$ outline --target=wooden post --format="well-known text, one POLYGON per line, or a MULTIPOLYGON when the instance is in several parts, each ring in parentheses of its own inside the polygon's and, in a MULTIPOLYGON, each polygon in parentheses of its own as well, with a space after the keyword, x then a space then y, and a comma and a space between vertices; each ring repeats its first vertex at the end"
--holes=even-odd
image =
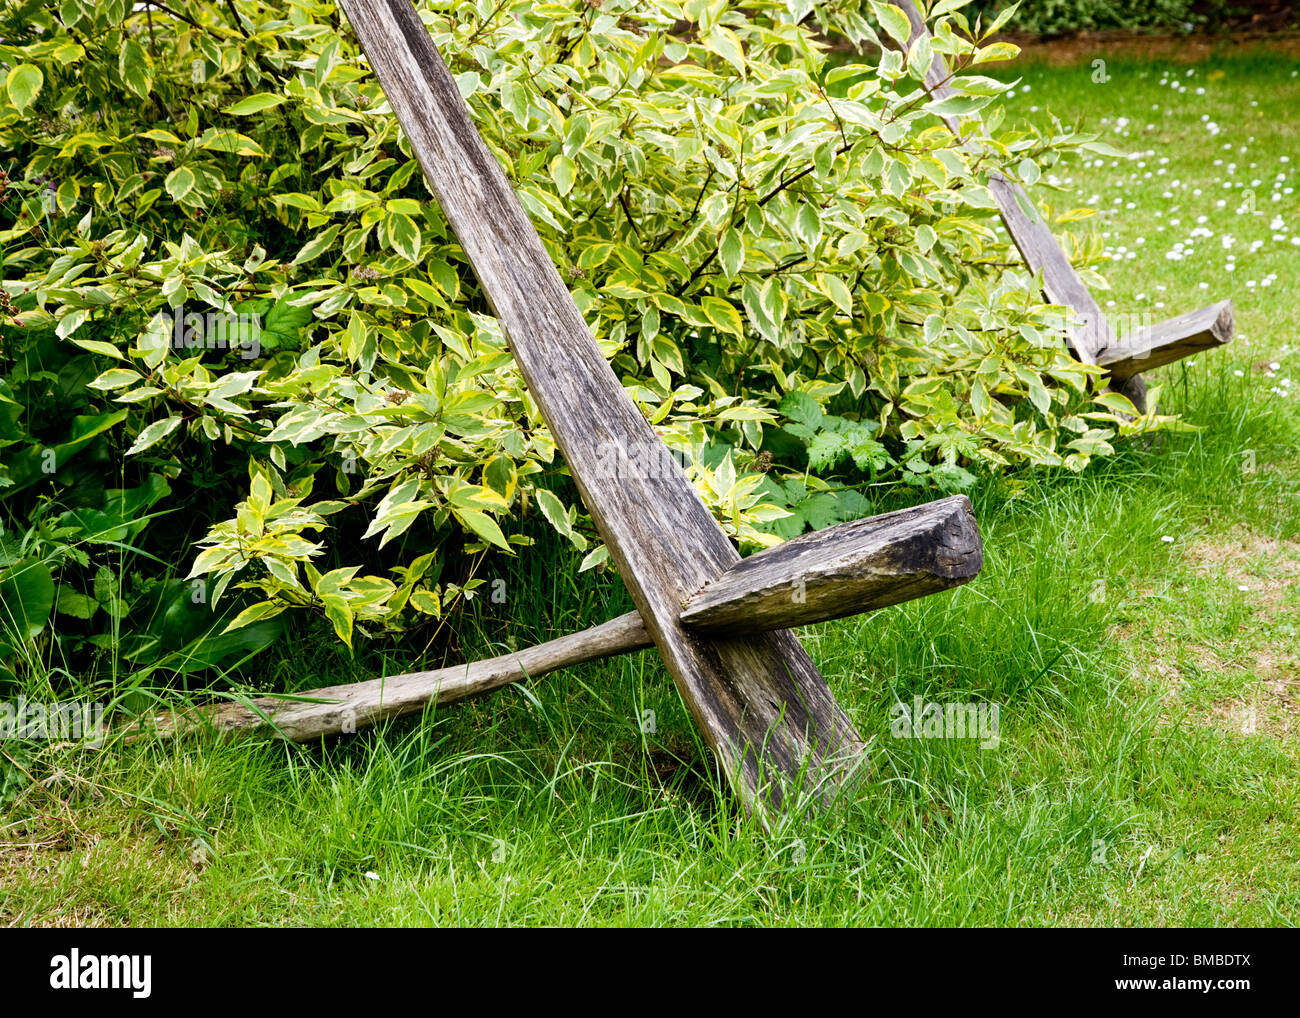
MULTIPOLYGON (((1022 185, 994 172, 987 184, 997 203, 1003 223, 1030 271, 1043 273, 1043 292, 1048 301, 1074 310, 1080 322, 1070 333, 1070 346, 1079 362, 1106 367, 1117 390, 1125 393, 1139 410, 1145 410, 1145 385, 1138 372, 1158 367, 1196 352, 1226 343, 1232 338, 1232 305, 1228 301, 1175 318, 1122 341, 1071 264, 1022 185)), ((948 68, 942 55, 935 52, 924 86, 933 98, 940 99, 950 94, 948 68)), ((930 31, 913 0, 891 0, 907 15, 911 25, 910 45, 930 31)), ((960 138, 960 125, 954 117, 941 117, 950 130, 960 138)))
MULTIPOLYGON (((805 773, 829 794, 847 777, 865 745, 797 639, 788 630, 741 638, 705 638, 689 632, 678 620, 685 600, 740 559, 684 474, 671 463, 647 476, 607 469, 612 447, 659 453, 662 444, 611 371, 498 164, 475 130, 467 107, 410 0, 341 0, 342 6, 450 224, 475 271, 528 385, 650 634, 702 734, 747 807, 781 808, 787 781, 805 773)), ((638 455, 638 464, 668 458, 638 455)))

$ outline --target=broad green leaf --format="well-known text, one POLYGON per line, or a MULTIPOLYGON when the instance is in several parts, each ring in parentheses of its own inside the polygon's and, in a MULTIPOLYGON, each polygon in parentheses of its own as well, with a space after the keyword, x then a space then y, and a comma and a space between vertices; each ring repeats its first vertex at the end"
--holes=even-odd
POLYGON ((740 234, 736 229, 728 227, 724 232, 719 247, 719 258, 727 278, 735 277, 742 267, 744 259, 744 245, 740 234))
POLYGON ((795 231, 801 243, 808 252, 816 248, 821 236, 822 230, 820 211, 815 205, 805 202, 800 207, 795 220, 795 231))
POLYGON ((246 97, 226 107, 223 112, 230 115, 247 116, 266 111, 279 105, 286 101, 286 96, 270 93, 257 93, 246 97))
POLYGON ((172 433, 182 422, 183 418, 178 414, 168 418, 153 422, 142 430, 132 445, 127 451, 126 456, 134 455, 146 450, 172 433))
POLYGON ((56 328, 56 335, 62 339, 68 337, 83 325, 88 318, 89 313, 88 309, 76 309, 66 314, 60 319, 56 328))
POLYGON ((716 329, 739 336, 743 336, 744 330, 742 317, 735 307, 729 302, 716 297, 709 296, 702 298, 701 307, 709 322, 716 329))
POLYGON ((414 263, 418 262, 422 239, 420 229, 411 217, 402 213, 390 213, 386 219, 389 236, 394 248, 401 256, 414 263))
MULTIPOLYGON (((293 260, 292 264, 301 264, 313 260, 331 248, 342 229, 338 224, 334 224, 319 233, 302 247, 293 260)), ((279 331, 268 320, 267 327, 274 331, 279 331)))
POLYGON ((10 100, 19 113, 23 114, 32 104, 38 96, 42 88, 44 77, 39 67, 31 64, 20 64, 9 69, 6 79, 6 87, 10 100))
POLYGON ((882 28, 900 47, 906 49, 911 33, 911 24, 903 10, 893 4, 871 0, 871 7, 882 28))
POLYGON ((226 154, 244 156, 262 156, 266 154, 256 142, 244 135, 232 130, 211 128, 198 139, 199 147, 207 150, 226 154))
POLYGON ((339 638, 351 649, 352 639, 354 619, 354 614, 346 599, 340 594, 326 594, 321 597, 321 601, 327 616, 339 638))
POLYGON ((549 490, 542 488, 536 488, 534 493, 538 505, 545 517, 560 534, 567 537, 572 533, 572 528, 563 505, 557 497, 549 490))
POLYGON ((243 610, 222 630, 227 633, 276 616, 282 613, 287 608, 286 604, 267 600, 253 604, 243 610))
POLYGON ((194 174, 188 167, 180 166, 171 171, 165 179, 165 186, 167 191, 175 200, 180 201, 193 190, 197 180, 194 174))
POLYGON ((560 196, 567 196, 573 187, 576 176, 576 166, 572 159, 561 153, 551 162, 550 171, 551 176, 556 185, 560 196))
POLYGON ((132 369, 120 368, 112 368, 102 373, 89 384, 90 388, 100 390, 109 390, 123 387, 140 381, 142 377, 139 372, 132 369))
POLYGON ((128 38, 121 45, 118 63, 120 76, 128 88, 141 99, 147 99, 152 87, 152 71, 150 58, 142 45, 135 40, 128 38))
POLYGON ((0 571, 0 632, 7 632, 22 642, 39 635, 48 620, 54 605, 55 587, 50 570, 43 562, 27 559, 0 571))
POLYGON ((481 538, 507 551, 511 550, 509 545, 496 522, 484 512, 468 509, 452 509, 453 514, 458 521, 481 538))

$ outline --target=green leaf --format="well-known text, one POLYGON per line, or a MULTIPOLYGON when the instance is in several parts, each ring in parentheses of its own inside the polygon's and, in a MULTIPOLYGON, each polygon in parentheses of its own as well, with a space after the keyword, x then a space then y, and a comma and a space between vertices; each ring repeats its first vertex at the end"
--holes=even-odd
MULTIPOLYGON (((120 350, 112 344, 104 341, 81 338, 74 338, 69 341, 79 347, 91 352, 119 360, 125 360, 124 356, 120 350)), ((91 382, 92 387, 104 388, 91 382)), ((135 378, 141 377, 136 373, 132 372, 135 378)))
POLYGON ((197 181, 195 175, 189 168, 182 166, 176 168, 169 173, 165 180, 164 185, 167 191, 175 200, 180 201, 193 189, 197 181))
POLYGON ((132 369, 122 368, 113 368, 105 371, 88 384, 89 388, 100 390, 109 390, 123 387, 139 381, 143 378, 139 372, 132 369))
POLYGON ((563 536, 569 536, 572 532, 572 528, 563 505, 553 493, 543 488, 537 488, 534 492, 538 506, 549 523, 563 536))
POLYGON ((53 578, 49 568, 40 561, 27 560, 0 572, 0 629, 6 630, 23 642, 36 636, 42 631, 53 609, 55 594, 53 578))
POLYGON ((853 310, 853 299, 852 294, 847 285, 841 278, 835 275, 826 275, 823 279, 828 294, 837 307, 847 315, 851 315, 853 310))
POLYGON ((151 423, 142 430, 133 444, 127 451, 126 456, 134 455, 144 451, 172 433, 182 422, 183 418, 178 414, 168 418, 151 423))
POLYGON ((389 237, 396 252, 412 263, 418 263, 422 239, 420 229, 411 217, 402 213, 390 213, 386 219, 389 237))
POLYGON ((68 337, 83 325, 88 317, 89 309, 74 309, 63 316, 56 327, 56 335, 62 339, 68 337))
POLYGON ((576 166, 572 159, 561 153, 552 162, 550 168, 550 174, 557 187, 560 197, 567 196, 572 189, 576 178, 576 166))
POLYGON ((705 38, 704 43, 708 50, 720 56, 730 64, 743 75, 745 71, 745 59, 742 45, 738 36, 733 32, 725 27, 715 26, 705 38))
POLYGON ((781 401, 778 408, 780 413, 794 421, 812 428, 818 428, 822 426, 824 418, 824 413, 820 405, 812 395, 806 392, 794 391, 787 394, 781 401))
POLYGON ((79 619, 90 620, 99 608, 98 602, 92 598, 78 592, 67 586, 59 587, 56 607, 57 613, 79 619))
POLYGON ((327 616, 340 639, 350 648, 352 647, 352 638, 354 618, 352 610, 346 599, 340 594, 327 593, 322 596, 321 600, 327 616))
POLYGON ((286 96, 270 93, 256 93, 238 101, 226 107, 223 112, 230 115, 241 116, 253 115, 275 107, 286 101, 286 96))
POLYGON ((881 3, 876 0, 872 0, 871 6, 881 26, 892 39, 901 47, 906 49, 911 33, 911 24, 903 10, 893 4, 881 3))
POLYGON ((817 207, 810 203, 803 203, 800 208, 796 217, 795 226, 795 232, 807 252, 812 252, 816 247, 821 236, 822 228, 820 212, 817 207))
POLYGON ((265 152, 256 142, 241 133, 227 129, 210 128, 198 140, 198 147, 225 154, 244 156, 265 156, 265 152))
MULTIPOLYGON (((341 231, 341 225, 335 224, 323 230, 301 248, 291 264, 297 265, 313 260, 331 248, 341 231)), ((268 327, 274 329, 269 322, 268 327)))
POLYGON ((454 516, 468 529, 472 531, 481 538, 508 551, 512 550, 495 521, 485 513, 477 510, 463 509, 456 508, 452 510, 454 516))
POLYGON ((420 589, 412 592, 409 599, 409 604, 419 612, 436 617, 441 615, 441 604, 439 596, 436 592, 424 589, 420 589))
POLYGON ((744 245, 740 234, 736 229, 728 227, 724 232, 719 247, 719 258, 727 278, 734 278, 742 267, 744 259, 744 245))
POLYGON ((122 44, 119 54, 118 64, 120 75, 127 88, 141 99, 147 99, 152 87, 152 72, 150 59, 144 48, 136 40, 128 38, 122 44))
POLYGON ((934 114, 947 117, 962 117, 971 115, 981 109, 990 102, 990 96, 975 96, 951 95, 943 99, 930 101, 925 105, 925 109, 934 114))
POLYGON ((710 324, 720 331, 731 333, 739 337, 744 335, 743 320, 738 310, 728 301, 708 295, 701 300, 701 307, 710 324))
POLYGON ((41 91, 44 79, 43 74, 39 67, 31 64, 20 64, 10 69, 6 77, 6 87, 10 100, 19 113, 23 114, 33 103, 41 91))

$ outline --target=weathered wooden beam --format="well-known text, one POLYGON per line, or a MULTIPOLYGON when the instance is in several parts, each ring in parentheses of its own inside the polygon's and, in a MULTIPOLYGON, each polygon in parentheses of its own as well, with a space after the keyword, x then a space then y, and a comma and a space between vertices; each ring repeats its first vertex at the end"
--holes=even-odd
POLYGON ((636 611, 587 630, 505 655, 470 663, 317 689, 301 694, 301 698, 259 697, 245 703, 230 701, 217 706, 163 713, 134 726, 135 732, 163 737, 215 729, 219 733, 250 733, 265 729, 293 742, 309 742, 324 736, 348 732, 425 709, 432 701, 440 705, 498 689, 505 685, 590 661, 615 656, 654 645, 636 611))
POLYGON ((978 574, 983 562, 982 541, 968 498, 958 495, 922 506, 839 525, 802 536, 746 558, 690 598, 681 615, 681 623, 698 632, 735 634, 804 625, 852 615, 917 598, 965 583, 978 574))
MULTIPOLYGON (((893 605, 969 582, 982 566, 982 543, 968 500, 962 495, 918 507, 837 525, 747 557, 703 589, 682 613, 685 624, 737 636, 816 623, 893 605)), ((289 741, 305 742, 419 711, 429 702, 447 703, 584 662, 623 654, 654 645, 637 612, 632 612, 588 630, 510 654, 472 663, 313 690, 299 698, 269 697, 156 716, 136 727, 163 737, 194 731, 252 732, 268 728, 289 741)))
POLYGON ((1225 301, 1164 321, 1104 348, 1099 353, 1097 363, 1108 370, 1114 381, 1123 383, 1138 373, 1154 369, 1190 355, 1225 344, 1232 339, 1234 311, 1231 301, 1225 301))
MULTIPOLYGON (((1070 330, 1070 344, 1075 357, 1083 363, 1100 365, 1109 371, 1111 387, 1127 395, 1139 410, 1145 409, 1145 385, 1139 374, 1205 349, 1224 344, 1232 338, 1232 308, 1228 301, 1176 318, 1135 337, 1137 343, 1119 340, 1112 325, 1065 255, 1050 228, 1022 186, 998 173, 991 174, 988 185, 998 205, 1001 219, 1029 270, 1043 273, 1043 291, 1049 302, 1071 308, 1079 320, 1070 330)), ((936 53, 925 77, 925 88, 935 99, 950 95, 949 74, 943 56, 936 53)), ((909 46, 929 30, 913 0, 892 0, 905 12, 911 24, 909 46)), ((942 117, 952 133, 961 136, 960 123, 953 117, 942 117)))
MULTIPOLYGON (((1005 227, 1030 271, 1043 270, 1044 294, 1049 302, 1072 308, 1080 317, 1082 323, 1071 330, 1071 346, 1077 359, 1084 363, 1095 364, 1097 351, 1113 342, 1113 332, 1107 318, 1061 249, 1049 227, 1021 185, 993 172, 988 183, 1005 227)), ((933 98, 942 99, 952 94, 949 71, 942 55, 935 52, 924 86, 933 98)), ((930 31, 913 0, 895 0, 912 24, 909 46, 930 31)), ((941 117, 952 133, 961 137, 960 122, 952 117, 941 117)))
POLYGON ((667 461, 660 440, 615 377, 501 169, 475 130, 467 107, 410 0, 341 0, 342 6, 452 228, 500 322, 522 374, 639 611, 696 724, 747 807, 781 808, 787 778, 807 777, 829 796, 850 773, 866 745, 795 637, 784 631, 737 639, 708 639, 687 631, 677 620, 683 601, 740 559, 685 475, 673 464, 646 473, 605 469, 614 447, 634 453, 633 462, 667 461))

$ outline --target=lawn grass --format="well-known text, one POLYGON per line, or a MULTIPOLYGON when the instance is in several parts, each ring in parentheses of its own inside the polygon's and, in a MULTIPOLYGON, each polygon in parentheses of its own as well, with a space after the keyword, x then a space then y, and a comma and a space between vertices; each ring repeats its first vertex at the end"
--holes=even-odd
MULTIPOLYGON (((6 807, 0 826, 0 922, 17 925, 508 924, 1048 924, 1123 925, 1295 924, 1300 903, 1300 396, 1300 199, 1293 190, 1300 165, 1300 62, 1265 50, 1235 50, 1191 64, 1107 58, 1105 84, 1087 54, 1067 68, 1025 59, 1011 114, 1033 120, 1049 108, 1141 156, 1057 167, 1059 209, 1092 202, 1103 214, 1091 221, 1116 257, 1102 305, 1164 317, 1232 297, 1240 331, 1232 346, 1156 372, 1161 404, 1200 429, 1129 447, 1080 476, 1046 473, 982 484, 972 495, 987 547, 985 571, 968 588, 805 632, 808 648, 873 749, 860 799, 819 817, 792 816, 768 833, 736 813, 662 667, 652 652, 583 667, 319 747, 197 742, 53 753, 6 807), (999 743, 892 737, 890 707, 917 697, 999 705, 999 743), (1255 211, 1237 212, 1252 189, 1255 211)), ((468 658, 595 623, 631 606, 615 581, 583 575, 560 551, 522 557, 508 579, 506 613, 483 604, 456 648, 468 658)), ((363 675, 327 646, 303 642, 268 663, 268 673, 314 687, 363 675)))

